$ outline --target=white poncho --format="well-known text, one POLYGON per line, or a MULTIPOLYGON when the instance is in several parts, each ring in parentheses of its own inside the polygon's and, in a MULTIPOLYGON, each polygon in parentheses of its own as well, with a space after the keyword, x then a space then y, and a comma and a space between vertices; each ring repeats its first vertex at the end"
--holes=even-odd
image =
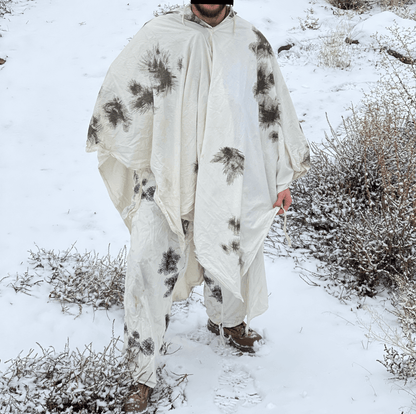
MULTIPOLYGON (((291 181, 304 175, 309 167, 309 148, 303 134, 271 46, 263 35, 248 22, 236 16, 232 9, 227 18, 214 28, 196 17, 188 5, 178 11, 156 18, 146 24, 130 42, 111 66, 100 91, 89 129, 87 151, 98 151, 99 168, 112 200, 129 228, 132 215, 139 207, 141 196, 140 183, 151 170, 156 180, 155 200, 184 249, 185 241, 182 220, 193 220, 196 260, 242 301, 240 283, 262 245, 276 213, 273 207, 279 192, 287 188, 291 181)), ((177 284, 173 298, 182 299, 188 295, 190 284, 177 284)), ((258 274, 258 280, 250 281, 250 285, 264 286, 266 276, 258 274)), ((258 310, 252 309, 252 315, 260 313, 261 305, 258 310)), ((190 275, 193 280, 203 280, 198 276, 190 275)))

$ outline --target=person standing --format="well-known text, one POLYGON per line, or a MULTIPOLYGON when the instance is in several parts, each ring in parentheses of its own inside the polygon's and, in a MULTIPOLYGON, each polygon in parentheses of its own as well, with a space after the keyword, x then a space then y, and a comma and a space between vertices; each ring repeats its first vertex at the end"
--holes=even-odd
POLYGON ((194 2, 147 22, 111 65, 99 94, 88 131, 87 152, 98 151, 99 169, 111 198, 131 233, 131 243, 128 255, 124 305, 125 311, 125 350, 131 353, 135 387, 125 404, 125 411, 146 412, 150 393, 156 384, 157 355, 169 324, 172 301, 186 299, 194 286, 204 283, 204 296, 208 319, 207 328, 218 335, 223 334, 230 344, 244 352, 253 352, 261 336, 249 328, 250 320, 266 311, 268 298, 263 255, 263 242, 276 214, 283 214, 292 203, 289 184, 305 174, 310 166, 310 152, 271 46, 262 33, 235 13, 231 2, 208 4, 194 2))

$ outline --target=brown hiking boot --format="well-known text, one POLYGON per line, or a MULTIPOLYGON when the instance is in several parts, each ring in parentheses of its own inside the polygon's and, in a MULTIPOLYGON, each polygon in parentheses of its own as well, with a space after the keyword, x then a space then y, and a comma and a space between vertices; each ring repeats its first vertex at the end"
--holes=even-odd
MULTIPOLYGON (((228 328, 223 327, 224 333, 224 337, 229 343, 229 344, 243 352, 255 353, 254 343, 261 340, 263 338, 258 333, 251 329, 250 328, 247 335, 246 332, 246 325, 244 321, 241 324, 234 327, 228 328)), ((207 326, 208 330, 216 334, 216 335, 220 335, 220 326, 214 323, 209 319, 207 326)))
POLYGON ((125 413, 143 414, 147 414, 148 403, 150 395, 153 389, 144 384, 139 383, 133 387, 131 394, 129 394, 125 402, 123 409, 125 413))

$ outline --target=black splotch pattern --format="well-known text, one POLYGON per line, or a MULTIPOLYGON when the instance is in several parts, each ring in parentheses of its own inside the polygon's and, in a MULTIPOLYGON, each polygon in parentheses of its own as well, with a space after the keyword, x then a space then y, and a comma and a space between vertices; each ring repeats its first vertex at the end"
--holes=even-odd
POLYGON ((240 249, 240 241, 238 240, 232 240, 229 245, 230 249, 232 252, 237 253, 240 249))
POLYGON ((143 353, 144 355, 149 356, 154 355, 154 351, 155 347, 154 342, 152 338, 148 338, 142 342, 139 341, 140 337, 139 333, 135 330, 132 335, 128 339, 128 348, 130 349, 132 348, 136 348, 136 352, 138 351, 143 353))
POLYGON ((229 254, 230 252, 230 251, 229 247, 225 244, 221 244, 221 247, 226 254, 229 254))
POLYGON ((156 189, 155 185, 148 188, 145 188, 148 183, 148 179, 143 179, 140 184, 139 179, 139 178, 136 172, 134 174, 135 185, 134 187, 134 191, 135 195, 140 193, 140 189, 142 188, 141 199, 143 200, 150 201, 154 201, 154 196, 156 189))
POLYGON ((274 55, 273 50, 270 44, 267 40, 266 38, 260 31, 253 27, 253 31, 256 35, 257 39, 257 41, 250 44, 249 46, 251 50, 255 53, 258 59, 269 57, 274 55))
POLYGON ((133 337, 131 335, 128 339, 128 347, 131 348, 136 348, 140 349, 140 342, 133 337))
POLYGON ((211 289, 211 294, 210 296, 214 298, 220 303, 222 304, 223 302, 222 291, 219 285, 216 285, 209 289, 211 289))
POLYGON ((220 245, 223 251, 228 255, 232 253, 238 254, 239 256, 240 250, 240 240, 238 239, 233 239, 227 244, 222 243, 220 245))
POLYGON ((141 184, 139 181, 139 176, 135 170, 133 174, 133 179, 135 184, 134 189, 134 193, 137 194, 140 192, 141 184))
POLYGON ((215 298, 218 302, 223 303, 222 292, 220 286, 214 284, 214 280, 207 276, 205 271, 204 269, 203 276, 204 280, 211 293, 210 297, 211 297, 215 298))
POLYGON ((270 98, 269 96, 265 96, 263 100, 259 104, 259 122, 262 129, 267 129, 270 127, 275 125, 279 122, 280 118, 279 104, 277 99, 270 98))
POLYGON ((181 56, 179 59, 178 57, 177 64, 177 69, 180 71, 182 71, 183 67, 183 59, 181 56))
POLYGON ((128 85, 129 91, 134 97, 130 102, 130 108, 133 112, 137 112, 141 114, 144 114, 150 111, 154 111, 154 104, 153 89, 150 87, 146 87, 140 84, 133 79, 128 85))
POLYGON ((145 55, 142 59, 142 64, 147 70, 153 79, 154 81, 154 89, 158 94, 160 93, 171 92, 174 88, 176 84, 176 77, 170 68, 169 63, 169 52, 163 50, 157 45, 152 49, 147 51, 145 55))
POLYGON ((93 116, 89 125, 88 134, 88 139, 91 144, 97 144, 100 142, 98 136, 101 130, 102 130, 102 126, 99 121, 99 117, 95 116, 93 116))
POLYGON ((177 273, 178 272, 177 263, 178 263, 180 259, 180 255, 175 252, 175 250, 170 247, 169 247, 168 251, 163 253, 163 257, 159 267, 158 272, 160 274, 169 275, 173 273, 177 273))
POLYGON ((154 196, 156 189, 156 187, 154 186, 152 186, 147 189, 143 189, 141 197, 141 199, 143 199, 147 201, 154 201, 154 196))
POLYGON ((232 184, 236 178, 243 175, 244 169, 244 164, 245 158, 242 152, 235 148, 228 147, 224 147, 212 158, 211 163, 223 163, 223 172, 226 176, 226 181, 228 185, 232 184))
POLYGON ((137 331, 133 331, 132 336, 135 338, 133 339, 139 340, 140 338, 140 336, 138 332, 137 331))
POLYGON ((164 281, 165 286, 167 286, 168 290, 165 292, 164 297, 165 298, 169 297, 172 293, 174 289, 176 283, 178 279, 179 273, 177 273, 172 276, 168 278, 164 281))
POLYGON ((279 135, 277 131, 271 131, 269 135, 269 139, 274 143, 278 141, 279 139, 279 135))
POLYGON ((155 346, 154 343, 153 339, 149 337, 150 338, 148 338, 142 342, 140 348, 143 354, 147 356, 151 356, 154 355, 155 346))
POLYGON ((183 233, 186 235, 188 233, 190 222, 187 220, 183 220, 182 218, 182 225, 183 233))
POLYGON ((206 275, 206 273, 204 269, 203 276, 204 280, 206 284, 210 287, 214 284, 214 283, 213 279, 212 279, 206 275))
POLYGON ((228 227, 237 237, 240 233, 240 220, 236 217, 232 217, 228 222, 228 227))
POLYGON ((274 77, 273 72, 267 70, 266 65, 262 63, 258 65, 257 76, 257 81, 253 88, 253 92, 256 98, 258 98, 269 93, 271 89, 275 84, 275 80, 274 77))
MULTIPOLYGON (((257 60, 257 80, 253 87, 253 94, 259 105, 259 123, 261 128, 265 130, 279 123, 280 119, 280 111, 278 99, 271 94, 272 90, 275 85, 275 80, 272 67, 270 63, 270 58, 274 56, 272 48, 267 40, 262 33, 253 27, 253 30, 257 38, 257 42, 251 43, 249 46, 250 50, 255 53, 257 60)), ((277 140, 275 135, 269 135, 273 142, 276 142, 277 140)))
POLYGON ((125 132, 127 132, 131 124, 131 119, 129 116, 127 109, 121 100, 116 96, 114 99, 106 103, 103 107, 103 109, 109 122, 113 126, 114 130, 119 124, 122 124, 125 132))

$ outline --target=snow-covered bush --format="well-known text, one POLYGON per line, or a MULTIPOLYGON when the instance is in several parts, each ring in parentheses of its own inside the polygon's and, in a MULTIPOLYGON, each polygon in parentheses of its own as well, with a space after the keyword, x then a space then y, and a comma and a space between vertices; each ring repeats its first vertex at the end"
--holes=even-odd
MULTIPOLYGON (((49 297, 64 303, 74 303, 80 305, 80 310, 83 305, 90 305, 96 308, 103 308, 107 309, 113 306, 123 307, 124 288, 126 265, 126 250, 122 248, 117 257, 113 258, 109 254, 102 257, 92 251, 81 254, 72 247, 65 251, 57 253, 40 249, 36 252, 30 252, 30 261, 36 273, 52 286, 49 297)), ((19 287, 24 281, 24 276, 19 276, 19 283, 14 283, 19 287)))
POLYGON ((378 4, 385 8, 397 7, 400 8, 405 6, 409 4, 413 4, 414 2, 414 0, 372 0, 371 3, 374 4, 378 4))
POLYGON ((306 16, 304 19, 300 18, 298 18, 300 25, 301 29, 305 31, 305 30, 309 29, 313 30, 317 30, 322 26, 319 22, 319 18, 315 16, 313 8, 311 8, 304 11, 306 12, 306 16))
POLYGON ((327 35, 321 38, 321 43, 318 58, 321 66, 343 69, 350 67, 351 62, 352 46, 345 42, 347 38, 348 40, 351 29, 347 24, 342 24, 331 30, 327 34, 327 35))
MULTIPOLYGON (((352 111, 351 117, 344 121, 344 126, 340 134, 334 131, 326 137, 322 145, 312 145, 313 154, 311 171, 302 179, 293 184, 294 212, 289 220, 289 228, 297 245, 308 249, 318 258, 339 267, 344 271, 354 276, 356 282, 355 286, 360 294, 374 295, 378 286, 395 284, 397 277, 409 280, 416 277, 416 66, 404 64, 385 52, 383 64, 387 71, 373 92, 367 95, 360 110, 352 111)), ((396 34, 395 39, 398 44, 391 49, 396 48, 403 40, 396 34)))
MULTIPOLYGON (((31 295, 35 287, 42 285, 46 282, 50 288, 48 297, 61 303, 63 313, 69 313, 71 304, 77 305, 79 314, 81 314, 84 306, 90 306, 95 310, 103 309, 107 310, 111 307, 123 308, 126 268, 126 247, 122 248, 116 256, 112 257, 110 253, 101 257, 94 251, 80 254, 73 246, 64 251, 56 251, 39 248, 36 252, 30 251, 29 264, 28 270, 22 274, 10 275, 0 279, 0 283, 4 280, 8 281, 6 286, 12 288, 15 292, 31 295)), ((171 315, 188 312, 190 304, 199 301, 197 295, 191 294, 186 300, 172 303, 171 315)))
POLYGON ((357 10, 361 9, 365 6, 368 1, 364 0, 327 0, 332 6, 345 10, 357 10))
MULTIPOLYGON (((109 413, 116 414, 121 413, 124 402, 133 384, 133 379, 129 367, 131 363, 127 354, 122 355, 118 348, 118 339, 113 338, 101 353, 93 350, 92 345, 86 346, 83 351, 70 351, 68 343, 63 352, 56 352, 53 348, 45 349, 41 347, 41 355, 34 354, 33 350, 26 356, 19 356, 7 362, 9 366, 5 373, 0 373, 0 413, 25 413, 29 414, 78 413, 82 414, 97 413, 109 413)), ((184 391, 187 380, 187 374, 179 375, 168 372, 164 365, 157 369, 158 383, 152 394, 149 414, 157 413, 159 408, 170 410, 179 406, 186 400, 184 391)))
POLYGON ((335 7, 345 10, 362 10, 372 6, 377 5, 388 9, 394 7, 402 7, 410 3, 413 3, 413 0, 327 0, 329 4, 335 7))
POLYGON ((416 268, 416 217, 414 208, 416 184, 416 130, 412 122, 394 127, 388 122, 381 122, 379 131, 370 131, 376 122, 381 120, 366 119, 369 136, 363 136, 364 131, 357 130, 358 115, 354 115, 345 125, 346 135, 341 141, 335 134, 326 140, 325 147, 314 146, 313 166, 308 176, 293 185, 293 193, 296 200, 292 222, 302 234, 304 229, 311 230, 308 236, 298 238, 302 246, 309 248, 322 260, 339 265, 356 276, 360 286, 364 288, 362 293, 371 295, 374 288, 381 282, 391 283, 393 275, 401 275, 407 278, 413 278, 416 268))
POLYGON ((2 17, 7 13, 11 13, 10 4, 11 4, 11 0, 0 0, 0 17, 2 17))
MULTIPOLYGON (((400 324, 401 332, 394 332, 394 334, 387 335, 387 342, 384 338, 380 338, 385 342, 385 354, 381 362, 394 377, 395 379, 407 381, 411 378, 416 378, 416 281, 395 276, 396 287, 393 296, 394 313, 400 324)), ((391 329, 384 329, 384 331, 391 331, 391 329)))
POLYGON ((169 3, 167 4, 162 4, 164 5, 159 4, 157 10, 153 12, 154 16, 157 17, 163 15, 164 15, 177 9, 181 7, 179 4, 171 5, 169 3))

